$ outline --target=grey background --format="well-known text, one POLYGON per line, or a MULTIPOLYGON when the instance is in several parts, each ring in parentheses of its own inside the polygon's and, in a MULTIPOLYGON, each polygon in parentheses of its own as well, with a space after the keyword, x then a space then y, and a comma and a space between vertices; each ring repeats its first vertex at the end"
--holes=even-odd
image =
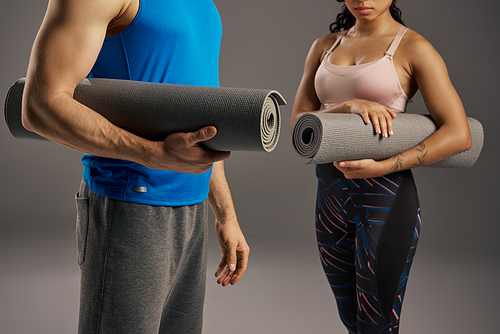
MULTIPOLYGON (((221 86, 277 89, 290 103, 283 109, 283 130, 279 145, 273 153, 234 153, 226 164, 227 174, 243 230, 252 249, 248 272, 235 287, 219 288, 212 275, 221 255, 212 228, 211 235, 204 333, 344 333, 336 312, 336 306, 316 253, 314 226, 315 179, 313 166, 309 166, 293 152, 288 128, 292 103, 309 47, 315 38, 326 33, 340 6, 334 0, 255 0, 251 1, 215 0, 223 19, 224 31, 221 58, 221 86)), ((468 115, 481 121, 485 130, 485 144, 482 154, 474 167, 468 170, 421 168, 414 171, 419 192, 423 215, 422 235, 407 291, 401 327, 401 333, 497 333, 496 320, 500 294, 496 285, 500 273, 497 252, 499 182, 495 172, 498 161, 498 109, 499 47, 496 20, 500 7, 496 0, 466 1, 403 0, 399 2, 406 24, 427 38, 445 59, 453 82, 461 97, 468 115)), ((79 279, 74 238, 74 194, 81 178, 80 154, 48 142, 22 141, 13 138, 4 123, 0 122, 1 191, 0 246, 0 333, 76 333, 79 279)), ((0 3, 0 90, 2 98, 16 78, 25 75, 31 45, 45 12, 46 1, 19 0, 0 3)), ((417 96, 409 107, 409 112, 425 113, 421 97, 417 96)))

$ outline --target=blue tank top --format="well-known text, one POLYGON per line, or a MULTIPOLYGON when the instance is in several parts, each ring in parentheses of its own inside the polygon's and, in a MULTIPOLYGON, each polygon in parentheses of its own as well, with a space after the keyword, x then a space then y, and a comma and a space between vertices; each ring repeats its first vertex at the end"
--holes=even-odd
MULTIPOLYGON (((212 0, 140 0, 140 7, 134 21, 122 33, 106 38, 96 62, 88 77, 121 79, 152 82, 204 86, 219 86, 218 66, 222 28, 220 17, 216 7, 212 0)), ((211 170, 202 174, 179 173, 166 170, 154 170, 133 162, 88 155, 83 155, 82 160, 84 167, 84 180, 91 190, 105 197, 144 204, 168 206, 180 206, 196 204, 204 201, 208 195, 211 170)))

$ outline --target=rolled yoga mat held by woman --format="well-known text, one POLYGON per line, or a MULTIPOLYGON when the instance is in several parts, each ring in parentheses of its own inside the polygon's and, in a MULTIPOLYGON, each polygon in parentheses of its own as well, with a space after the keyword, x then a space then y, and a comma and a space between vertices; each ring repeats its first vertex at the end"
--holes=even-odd
POLYGON ((385 333, 398 334, 401 310, 409 272, 419 236, 420 222, 420 207, 411 168, 433 164, 471 148, 470 131, 462 103, 449 78, 445 63, 439 54, 427 40, 416 32, 405 27, 395 0, 337 0, 346 4, 330 28, 332 32, 315 40, 306 59, 303 75, 294 102, 291 123, 292 130, 300 116, 306 113, 348 113, 361 115, 359 121, 371 125, 382 141, 394 134, 392 120, 405 111, 408 100, 420 91, 429 113, 437 126, 437 130, 416 146, 400 154, 382 160, 366 159, 330 163, 317 165, 318 189, 316 212, 317 238, 321 262, 336 299, 341 320, 350 333, 377 334, 385 333))

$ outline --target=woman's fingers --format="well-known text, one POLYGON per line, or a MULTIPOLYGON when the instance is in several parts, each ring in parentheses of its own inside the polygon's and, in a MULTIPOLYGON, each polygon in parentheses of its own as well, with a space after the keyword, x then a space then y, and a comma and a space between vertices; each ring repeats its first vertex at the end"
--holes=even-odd
POLYGON ((385 113, 380 116, 380 124, 381 130, 380 134, 385 138, 389 137, 388 136, 390 126, 391 128, 392 126, 392 117, 387 113, 385 113))
POLYGON ((347 111, 361 115, 365 124, 369 124, 372 123, 373 128, 376 133, 386 138, 394 133, 392 119, 396 117, 396 115, 391 109, 380 104, 375 102, 365 100, 357 99, 346 101, 348 107, 347 111))
POLYGON ((371 118, 374 130, 376 134, 381 134, 381 125, 379 119, 379 115, 377 113, 373 113, 371 116, 371 118))
POLYGON ((392 119, 396 116, 393 112, 389 110, 374 110, 370 112, 370 117, 375 133, 381 135, 386 138, 394 133, 392 119))

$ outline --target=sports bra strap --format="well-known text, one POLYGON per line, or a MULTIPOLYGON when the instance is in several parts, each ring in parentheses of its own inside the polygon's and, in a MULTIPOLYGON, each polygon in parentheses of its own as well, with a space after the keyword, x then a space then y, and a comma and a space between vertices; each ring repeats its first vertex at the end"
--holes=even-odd
MULTIPOLYGON (((404 26, 402 26, 398 31, 391 44, 385 54, 387 56, 391 57, 393 56, 403 37, 406 32, 409 28, 404 26)), ((338 37, 332 46, 326 53, 326 55, 329 55, 340 42, 344 36, 348 33, 349 29, 347 29, 338 37)))
POLYGON ((329 55, 333 50, 340 42, 344 36, 348 33, 349 29, 347 29, 338 37, 332 46, 326 53, 326 55, 329 55))
POLYGON ((402 26, 399 30, 391 44, 389 48, 385 54, 386 55, 390 57, 392 57, 393 56, 403 37, 408 28, 404 26, 402 26))

